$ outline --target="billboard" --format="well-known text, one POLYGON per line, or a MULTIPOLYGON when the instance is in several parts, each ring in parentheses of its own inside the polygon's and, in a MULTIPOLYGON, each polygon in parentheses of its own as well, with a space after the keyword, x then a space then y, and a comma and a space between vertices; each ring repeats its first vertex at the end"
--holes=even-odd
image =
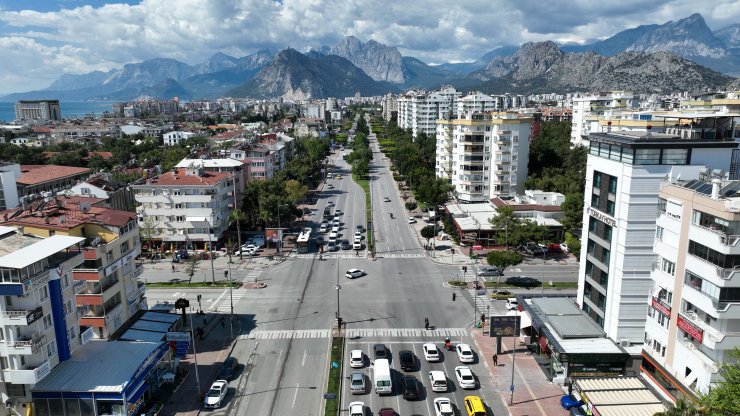
POLYGON ((265 240, 268 242, 276 244, 281 239, 282 235, 282 229, 274 228, 267 228, 265 231, 265 240))
POLYGON ((490 337, 516 337, 521 327, 521 321, 520 316, 516 315, 513 316, 509 315, 501 315, 495 316, 489 316, 489 323, 490 327, 489 334, 490 337))

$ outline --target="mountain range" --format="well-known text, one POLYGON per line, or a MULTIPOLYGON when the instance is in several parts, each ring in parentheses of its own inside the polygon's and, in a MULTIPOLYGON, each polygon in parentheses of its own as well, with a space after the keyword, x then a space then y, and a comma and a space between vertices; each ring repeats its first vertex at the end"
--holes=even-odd
POLYGON ((699 13, 674 22, 640 26, 620 32, 609 38, 586 45, 566 44, 558 45, 552 42, 530 43, 519 46, 508 45, 494 49, 473 62, 429 65, 416 58, 402 56, 398 49, 370 40, 366 43, 350 35, 332 47, 325 46, 304 54, 289 48, 281 51, 267 49, 239 58, 217 52, 203 63, 191 65, 172 59, 158 58, 130 64, 106 72, 96 71, 80 75, 65 74, 44 90, 6 95, 3 100, 54 98, 62 100, 128 100, 146 96, 168 99, 176 96, 185 99, 227 96, 237 97, 301 99, 350 96, 359 91, 363 95, 376 95, 415 88, 432 89, 448 83, 464 90, 478 90, 485 93, 534 93, 590 91, 613 89, 627 89, 637 92, 701 91, 722 88, 737 80, 731 78, 740 74, 740 23, 712 32, 699 13))

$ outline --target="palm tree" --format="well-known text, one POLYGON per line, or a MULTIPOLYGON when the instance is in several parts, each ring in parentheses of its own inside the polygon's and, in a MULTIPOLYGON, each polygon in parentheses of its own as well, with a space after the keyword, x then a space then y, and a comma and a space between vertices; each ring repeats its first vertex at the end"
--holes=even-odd
POLYGON ((242 244, 240 226, 241 222, 247 219, 247 215, 242 211, 238 209, 234 209, 231 213, 229 217, 230 221, 235 221, 237 225, 237 235, 239 248, 239 255, 241 261, 243 257, 241 249, 242 244))

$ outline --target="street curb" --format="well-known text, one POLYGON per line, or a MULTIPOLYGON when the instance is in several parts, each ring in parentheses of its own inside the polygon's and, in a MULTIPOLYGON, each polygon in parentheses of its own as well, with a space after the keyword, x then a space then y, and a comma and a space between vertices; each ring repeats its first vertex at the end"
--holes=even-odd
MULTIPOLYGON (((508 412, 508 416, 512 414, 510 408, 502 394, 498 390, 493 392, 500 397, 502 403, 508 412)), ((492 383, 495 382, 494 376, 489 366, 485 357, 481 357, 481 358, 487 370, 492 383)), ((471 338, 472 338, 477 350, 481 351, 480 345, 478 344, 477 337, 473 336, 473 332, 477 329, 471 326, 470 330, 471 334, 471 338)))

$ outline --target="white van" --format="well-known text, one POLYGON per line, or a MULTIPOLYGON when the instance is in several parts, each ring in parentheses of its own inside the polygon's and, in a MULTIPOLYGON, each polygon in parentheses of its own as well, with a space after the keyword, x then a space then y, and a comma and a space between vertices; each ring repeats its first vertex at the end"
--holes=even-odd
POLYGON ((442 371, 438 371, 430 371, 429 374, 430 385, 432 386, 432 391, 437 392, 446 392, 448 387, 447 386, 447 379, 445 373, 442 371))
POLYGON ((376 393, 380 395, 385 394, 392 394, 392 382, 389 361, 386 359, 376 359, 374 362, 374 386, 376 393))

